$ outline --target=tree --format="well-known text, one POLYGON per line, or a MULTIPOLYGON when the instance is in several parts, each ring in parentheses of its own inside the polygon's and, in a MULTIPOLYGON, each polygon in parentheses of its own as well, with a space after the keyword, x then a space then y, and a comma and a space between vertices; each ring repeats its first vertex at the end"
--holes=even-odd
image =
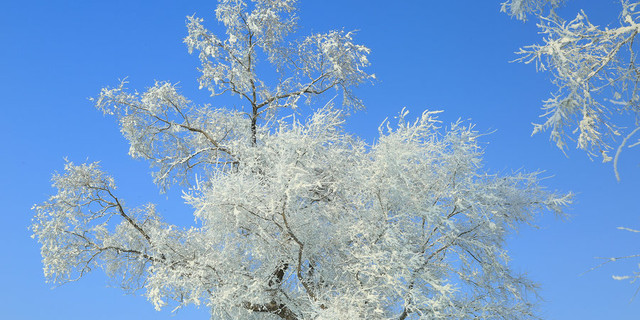
POLYGON ((200 18, 188 17, 188 50, 197 50, 202 63, 200 85, 214 96, 226 94, 238 96, 244 104, 234 109, 197 105, 180 95, 175 85, 160 81, 143 93, 128 92, 125 81, 115 88, 104 88, 95 100, 97 108, 119 120, 124 136, 130 141, 130 156, 149 160, 160 191, 181 183, 185 202, 193 208, 198 224, 187 229, 172 225, 157 214, 153 204, 131 209, 117 193, 114 179, 102 171, 97 163, 79 164, 67 163, 64 172, 52 177, 57 193, 35 208, 33 235, 41 243, 45 277, 60 284, 78 279, 94 268, 101 268, 127 291, 142 289, 157 309, 170 304, 178 308, 189 304, 206 305, 215 319, 416 319, 485 318, 526 319, 535 317, 530 295, 535 285, 508 267, 509 256, 504 248, 505 236, 523 223, 531 223, 538 212, 550 210, 559 214, 572 195, 556 195, 539 186, 538 173, 497 176, 482 169, 482 153, 474 127, 458 122, 441 131, 434 112, 425 111, 415 121, 407 121, 408 111, 401 112, 395 125, 386 120, 380 127, 378 141, 370 145, 344 131, 342 126, 349 111, 364 106, 351 89, 369 79, 366 47, 353 43, 353 34, 338 31, 308 36, 296 42, 291 39, 297 22, 293 0, 258 0, 251 2, 222 0, 216 11, 216 18, 226 27, 225 39, 205 29, 200 18), (313 106, 308 117, 304 118, 301 101, 313 106), (342 98, 341 104, 323 94, 332 91, 342 98), (258 60, 271 63, 258 68, 258 60))
POLYGON ((583 10, 573 20, 567 21, 556 14, 554 9, 564 1, 558 0, 513 0, 503 4, 503 11, 524 21, 529 13, 536 15, 540 20, 538 27, 544 36, 543 43, 524 47, 519 52, 521 62, 530 63, 535 62, 539 70, 549 70, 553 75, 552 82, 558 89, 551 97, 543 102, 545 122, 541 124, 534 124, 534 134, 549 129, 551 138, 561 150, 567 147, 567 139, 573 139, 576 134, 577 148, 586 151, 590 157, 601 157, 603 162, 612 161, 616 179, 621 180, 617 167, 619 156, 625 147, 632 147, 640 144, 640 140, 633 141, 640 130, 640 112, 638 84, 640 79, 634 44, 640 28, 637 10, 640 2, 622 0, 618 26, 599 27, 591 23, 583 10))

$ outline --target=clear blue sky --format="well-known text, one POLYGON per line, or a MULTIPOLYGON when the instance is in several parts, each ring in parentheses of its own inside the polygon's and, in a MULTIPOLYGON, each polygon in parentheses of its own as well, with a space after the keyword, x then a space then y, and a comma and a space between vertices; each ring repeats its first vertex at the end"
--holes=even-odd
MULTIPOLYGON (((621 161, 622 182, 616 183, 611 166, 590 161, 583 153, 570 149, 568 158, 558 151, 545 135, 530 136, 541 102, 552 91, 548 74, 536 73, 534 66, 510 63, 519 47, 539 41, 535 21, 524 24, 499 13, 499 0, 468 1, 304 1, 300 9, 302 31, 359 30, 356 40, 372 48, 371 69, 380 81, 358 90, 368 109, 350 118, 349 130, 371 141, 381 121, 407 107, 417 116, 425 109, 445 110, 440 119, 448 123, 458 118, 471 119, 480 131, 496 131, 483 139, 486 144, 485 167, 494 172, 545 170, 550 179, 544 182, 549 188, 578 193, 567 220, 547 216, 539 220, 539 229, 526 227, 509 240, 513 268, 526 273, 541 285, 540 315, 548 319, 640 319, 640 297, 630 303, 638 284, 611 280, 611 275, 636 270, 637 261, 616 264, 579 276, 597 263, 596 256, 614 256, 639 253, 639 235, 617 230, 618 225, 640 229, 640 149, 626 153, 621 161)), ((104 169, 114 175, 122 194, 131 203, 157 202, 169 221, 185 225, 191 221, 189 209, 181 204, 178 190, 160 197, 149 176, 146 163, 129 159, 128 147, 113 118, 105 118, 86 100, 107 85, 115 85, 118 79, 129 76, 131 88, 144 89, 158 79, 181 83, 183 94, 197 102, 208 102, 208 93, 197 90, 197 56, 189 56, 181 39, 186 35, 185 16, 195 13, 207 20, 211 29, 219 28, 212 17, 215 1, 3 1, 0 5, 0 197, 3 208, 0 223, 0 240, 3 250, 0 267, 0 319, 209 319, 205 310, 187 309, 172 317, 168 310, 157 312, 140 296, 125 296, 119 288, 110 288, 99 270, 82 280, 52 290, 43 278, 38 245, 27 229, 32 216, 31 205, 44 201, 52 191, 49 180, 53 171, 62 170, 65 156, 76 162, 101 160, 104 169)), ((569 1, 569 6, 560 12, 573 16, 581 5, 596 24, 605 25, 617 21, 618 0, 569 1)))

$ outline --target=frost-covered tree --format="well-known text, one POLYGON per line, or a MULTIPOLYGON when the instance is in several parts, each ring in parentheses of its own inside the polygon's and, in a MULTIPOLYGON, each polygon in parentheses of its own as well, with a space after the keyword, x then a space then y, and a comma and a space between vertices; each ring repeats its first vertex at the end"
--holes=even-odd
POLYGON ((561 150, 566 148, 568 139, 577 141, 577 148, 584 150, 591 156, 601 157, 604 162, 612 161, 616 179, 620 179, 617 166, 619 157, 623 149, 639 145, 638 133, 640 129, 640 94, 639 90, 640 70, 636 64, 637 37, 640 30, 639 1, 621 0, 621 8, 618 25, 600 27, 589 21, 586 13, 581 10, 573 20, 566 20, 554 13, 554 8, 564 1, 556 0, 512 0, 503 4, 503 11, 524 21, 529 13, 538 17, 540 31, 544 36, 542 44, 527 46, 519 51, 521 61, 527 63, 535 62, 539 70, 549 70, 552 74, 553 83, 558 90, 543 103, 545 123, 534 124, 534 133, 549 130, 552 139, 561 150))
POLYGON ((538 174, 489 175, 482 167, 479 135, 471 126, 457 123, 442 131, 433 112, 425 112, 411 122, 404 110, 395 120, 382 123, 375 143, 369 144, 342 129, 348 111, 363 106, 351 89, 371 77, 366 71, 368 48, 354 43, 351 33, 337 31, 313 35, 294 41, 296 18, 293 0, 221 0, 215 14, 227 30, 222 36, 205 29, 200 18, 188 17, 187 47, 198 52, 202 63, 200 85, 214 96, 228 94, 240 97, 242 104, 234 109, 195 104, 179 94, 174 84, 159 82, 142 93, 127 91, 125 82, 114 88, 105 88, 95 100, 98 109, 117 118, 130 145, 130 156, 149 160, 155 181, 161 190, 180 184, 184 187, 184 200, 193 210, 197 224, 185 230, 160 217, 152 204, 132 209, 117 192, 114 179, 102 171, 97 163, 67 164, 63 173, 54 175, 53 184, 58 193, 34 208, 36 213, 31 227, 41 246, 45 277, 56 284, 72 281, 99 267, 127 290, 142 290, 155 307, 197 305, 209 307, 213 319, 527 319, 535 317, 530 295, 535 285, 509 268, 504 237, 523 223, 531 223, 539 211, 560 212, 571 196, 551 194, 539 186, 538 174), (311 107, 306 118, 298 111, 300 102, 308 102, 311 107), (325 91, 341 96, 341 103, 324 97, 325 91))

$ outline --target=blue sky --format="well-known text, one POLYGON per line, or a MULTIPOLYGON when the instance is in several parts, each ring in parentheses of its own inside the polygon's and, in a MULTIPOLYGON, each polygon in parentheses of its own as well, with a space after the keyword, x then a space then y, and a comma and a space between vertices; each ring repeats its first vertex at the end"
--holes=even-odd
MULTIPOLYGON (((368 109, 350 117, 348 129, 370 141, 376 134, 379 123, 387 116, 394 116, 405 106, 417 116, 425 109, 444 110, 440 117, 446 124, 459 118, 471 120, 481 132, 494 132, 485 137, 485 166, 489 171, 507 173, 517 170, 545 170, 547 188, 578 193, 567 218, 544 216, 538 222, 539 228, 525 227, 508 242, 513 268, 526 273, 541 286, 540 314, 546 319, 639 319, 640 297, 631 301, 638 284, 611 280, 611 275, 635 270, 638 260, 612 264, 580 276, 600 261, 593 258, 639 253, 637 234, 617 230, 618 225, 640 229, 640 174, 638 149, 623 154, 621 165, 622 182, 616 182, 611 166, 590 160, 582 153, 570 148, 566 157, 542 134, 531 137, 532 123, 538 120, 540 101, 547 98, 552 89, 549 74, 535 72, 535 66, 510 63, 519 47, 540 41, 533 21, 525 24, 499 13, 499 1, 347 1, 304 1, 300 7, 301 33, 334 29, 359 30, 356 39, 372 49, 370 70, 380 80, 357 90, 368 109)), ((160 196, 153 185, 145 163, 128 158, 128 147, 113 118, 103 117, 86 98, 96 96, 102 86, 115 85, 120 78, 129 77, 130 87, 142 90, 157 80, 180 82, 183 94, 197 102, 209 102, 208 93, 197 89, 197 57, 189 55, 181 39, 186 35, 185 16, 196 13, 207 21, 210 29, 220 30, 212 15, 216 1, 97 1, 55 2, 38 0, 29 2, 3 1, 0 5, 0 135, 0 200, 4 206, 0 222, 0 239, 4 249, 0 265, 0 303, 3 319, 209 319, 205 310, 187 309, 172 316, 168 310, 157 312, 143 297, 124 295, 120 289, 110 287, 101 272, 96 272, 79 281, 53 289, 44 282, 38 246, 27 229, 32 216, 31 205, 44 201, 52 191, 49 180, 52 172, 62 170, 65 156, 76 162, 101 160, 103 168, 114 176, 122 193, 132 205, 154 201, 171 222, 187 225, 191 220, 189 209, 181 204, 178 190, 160 196)), ((614 24, 617 18, 618 0, 571 1, 559 14, 572 17, 582 7, 598 25, 614 24)))

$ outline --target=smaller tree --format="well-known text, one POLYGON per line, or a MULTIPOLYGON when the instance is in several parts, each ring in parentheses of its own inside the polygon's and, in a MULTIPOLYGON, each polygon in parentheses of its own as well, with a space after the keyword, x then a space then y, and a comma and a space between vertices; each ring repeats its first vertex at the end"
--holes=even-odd
POLYGON ((626 0, 621 1, 621 12, 618 26, 599 27, 591 23, 584 12, 578 13, 575 19, 567 21, 555 14, 554 9, 562 1, 548 0, 514 1, 503 4, 503 10, 520 19, 525 19, 527 14, 535 14, 540 20, 538 25, 544 37, 543 43, 524 47, 519 52, 519 61, 527 63, 535 62, 539 70, 549 70, 553 75, 553 84, 557 86, 557 92, 543 103, 545 122, 541 124, 534 124, 533 134, 550 129, 551 138, 561 150, 567 147, 567 140, 575 138, 578 148, 586 151, 589 156, 601 157, 603 162, 613 161, 613 166, 616 177, 619 181, 618 162, 619 156, 625 147, 632 147, 640 144, 640 139, 634 142, 634 137, 640 130, 640 99, 638 89, 640 71, 636 64, 636 56, 635 41, 640 29, 637 9, 640 3, 626 0), (544 10, 545 6, 551 9, 548 13, 544 10))
POLYGON ((37 212, 31 227, 42 248, 45 276, 51 281, 63 283, 77 279, 98 266, 127 290, 144 289, 147 297, 159 309, 171 303, 178 308, 189 304, 206 305, 215 319, 479 319, 534 319, 533 303, 527 297, 534 284, 509 268, 504 236, 523 223, 531 223, 538 212, 549 210, 559 214, 571 195, 558 196, 539 187, 538 174, 492 175, 483 170, 479 134, 470 126, 455 122, 448 130, 440 130, 434 112, 424 112, 415 121, 408 121, 406 110, 397 117, 397 124, 382 123, 377 141, 370 145, 343 130, 347 110, 363 105, 353 94, 352 87, 371 77, 364 70, 368 48, 353 43, 351 33, 335 32, 313 35, 295 43, 284 42, 296 23, 292 0, 257 0, 250 4, 240 1, 222 0, 215 14, 226 27, 225 41, 205 29, 198 18, 189 17, 187 44, 191 50, 199 50, 202 64, 201 87, 209 89, 214 96, 227 93, 240 97, 244 104, 235 109, 198 106, 179 94, 174 84, 158 83, 143 93, 128 92, 124 84, 103 90, 95 102, 99 109, 118 118, 133 157, 147 159, 154 169, 154 180, 162 190, 178 183, 185 186, 184 197, 199 224, 187 229, 172 225, 159 216, 153 204, 131 209, 116 192, 115 181, 94 163, 77 165, 67 162, 64 173, 54 175, 53 184, 58 193, 33 209, 37 212), (270 61, 279 76, 274 85, 258 75, 257 61, 270 61), (317 106, 304 121, 293 111, 301 98, 317 106), (324 92, 335 89, 343 96, 340 108, 331 99, 318 105, 324 92))

